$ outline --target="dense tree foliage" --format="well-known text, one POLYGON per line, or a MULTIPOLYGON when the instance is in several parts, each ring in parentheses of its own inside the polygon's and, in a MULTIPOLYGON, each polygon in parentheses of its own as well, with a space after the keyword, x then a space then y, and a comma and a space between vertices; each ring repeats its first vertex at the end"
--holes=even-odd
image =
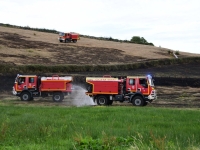
POLYGON ((146 39, 142 37, 138 36, 133 36, 131 40, 129 40, 133 43, 140 44, 149 45, 153 45, 153 43, 148 43, 146 39))

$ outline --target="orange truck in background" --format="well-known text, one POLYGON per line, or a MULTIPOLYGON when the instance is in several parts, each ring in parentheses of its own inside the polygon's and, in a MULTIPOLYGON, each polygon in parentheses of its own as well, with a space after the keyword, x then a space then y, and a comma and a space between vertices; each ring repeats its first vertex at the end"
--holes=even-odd
POLYGON ((76 41, 80 39, 80 38, 78 33, 71 32, 69 33, 65 33, 61 32, 60 31, 58 40, 61 42, 65 42, 65 43, 73 41, 71 42, 75 43, 78 42, 76 41))

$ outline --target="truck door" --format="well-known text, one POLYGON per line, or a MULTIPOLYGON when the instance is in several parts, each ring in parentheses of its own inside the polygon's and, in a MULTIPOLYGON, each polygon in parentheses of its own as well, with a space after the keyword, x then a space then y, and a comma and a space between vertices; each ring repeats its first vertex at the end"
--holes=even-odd
POLYGON ((65 35, 66 39, 68 39, 70 38, 70 34, 68 33, 66 33, 66 37, 65 35))
POLYGON ((126 83, 126 92, 129 92, 127 93, 132 92, 136 92, 136 88, 137 88, 135 84, 135 79, 133 78, 127 78, 126 83))
POLYGON ((37 78, 35 77, 29 77, 28 80, 28 89, 31 90, 36 90, 37 84, 37 78))
POLYGON ((148 89, 149 85, 148 87, 148 82, 146 78, 139 78, 138 81, 139 82, 138 87, 138 92, 139 90, 142 94, 147 95, 149 94, 149 89, 148 91, 149 87, 148 89))
POLYGON ((17 91, 22 91, 22 90, 27 88, 27 86, 26 77, 19 77, 17 80, 17 91))

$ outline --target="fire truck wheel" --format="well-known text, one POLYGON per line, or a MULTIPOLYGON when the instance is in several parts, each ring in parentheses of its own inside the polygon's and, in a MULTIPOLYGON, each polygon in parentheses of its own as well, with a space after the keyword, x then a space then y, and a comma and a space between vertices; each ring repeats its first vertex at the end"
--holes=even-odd
POLYGON ((54 93, 52 99, 53 97, 53 101, 57 102, 61 102, 64 98, 64 95, 61 93, 54 93))
POLYGON ((107 105, 107 97, 103 96, 99 96, 97 99, 97 104, 100 105, 107 105))
POLYGON ((73 40, 73 43, 76 43, 77 41, 78 40, 73 40))
POLYGON ((29 92, 23 92, 20 97, 22 101, 28 101, 32 98, 31 97, 29 92))
POLYGON ((143 106, 144 105, 144 101, 142 97, 141 96, 137 96, 132 99, 132 104, 135 106, 143 106))

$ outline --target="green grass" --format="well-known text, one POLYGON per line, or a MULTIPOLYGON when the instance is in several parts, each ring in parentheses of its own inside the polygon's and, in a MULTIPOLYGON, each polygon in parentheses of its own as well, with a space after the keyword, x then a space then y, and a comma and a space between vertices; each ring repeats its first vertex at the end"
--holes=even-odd
POLYGON ((128 149, 162 149, 200 149, 200 124, 199 109, 188 110, 180 109, 152 108, 154 107, 114 107, 62 107, 58 106, 48 107, 0 106, 1 113, 0 118, 0 149, 81 149, 128 149))

